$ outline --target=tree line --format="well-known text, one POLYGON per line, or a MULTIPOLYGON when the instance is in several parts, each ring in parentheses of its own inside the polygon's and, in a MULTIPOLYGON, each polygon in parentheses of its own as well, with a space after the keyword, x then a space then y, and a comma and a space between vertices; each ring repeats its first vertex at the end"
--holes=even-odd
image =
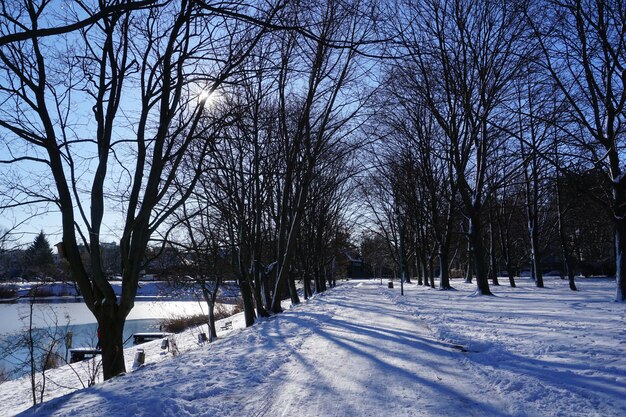
POLYGON ((568 276, 573 274, 572 189, 590 180, 585 196, 607 211, 614 230, 617 301, 626 300, 624 179, 621 148, 624 136, 624 38, 626 10, 621 1, 522 1, 486 2, 472 0, 380 1, 240 1, 216 4, 201 0, 89 1, 4 0, 0 12, 0 121, 2 139, 0 193, 2 210, 34 208, 61 212, 62 251, 84 301, 100 325, 105 380, 125 371, 121 332, 135 299, 140 274, 151 245, 184 254, 184 261, 211 298, 225 264, 236 278, 243 298, 247 326, 260 317, 280 312, 283 296, 299 303, 296 281, 302 278, 305 298, 333 284, 337 249, 348 243, 354 219, 347 214, 357 206, 361 225, 374 231, 404 272, 411 266, 432 284, 437 263, 441 288, 451 288, 448 266, 457 261, 452 248, 465 247, 480 294, 490 294, 489 275, 497 273, 500 258, 513 273, 518 251, 513 228, 525 223, 534 278, 541 287, 542 242, 548 217, 555 223, 568 276), (118 231, 123 293, 117 297, 108 281, 102 257, 101 240, 112 229, 118 231))
POLYGON ((307 265, 307 296, 332 284, 334 246, 346 236, 341 213, 351 196, 347 187, 356 133, 364 118, 361 109, 369 94, 356 82, 369 69, 359 49, 372 35, 375 11, 360 3, 240 2, 216 5, 202 1, 70 2, 60 9, 61 2, 4 1, 0 26, 1 95, 0 126, 3 130, 3 209, 37 206, 60 211, 62 218, 62 252, 85 302, 100 326, 104 379, 124 372, 122 332, 126 317, 133 307, 139 278, 150 245, 156 242, 188 252, 185 257, 199 277, 212 277, 216 262, 226 253, 238 278, 248 325, 257 317, 281 311, 281 301, 285 293, 298 302, 293 271, 307 265), (108 279, 102 257, 101 237, 111 225, 104 212, 117 212, 123 294, 116 296, 108 279))
POLYGON ((432 0, 396 3, 388 29, 398 40, 387 51, 397 59, 382 62, 382 91, 374 102, 379 111, 370 132, 381 140, 372 146, 374 174, 360 183, 375 226, 367 244, 375 247, 376 238, 384 240, 396 266, 402 271, 410 267, 420 280, 434 286, 434 273, 438 272, 440 289, 450 289, 450 259, 462 252, 468 261, 464 269, 470 281, 475 275, 478 293, 491 294, 489 281, 498 286, 497 272, 505 270, 512 286, 521 262, 527 262, 537 286, 543 288, 542 259, 549 249, 558 257, 572 289, 576 289, 574 277, 582 262, 583 239, 592 240, 609 226, 614 234, 613 248, 602 245, 606 256, 615 260, 612 270, 617 278, 616 301, 626 300, 624 271, 624 194, 623 153, 626 92, 624 36, 626 10, 623 2, 601 1, 575 1, 495 2, 432 0), (580 233, 588 229, 581 221, 601 226, 582 238, 580 233), (467 245, 462 245, 458 236, 465 236, 467 245))

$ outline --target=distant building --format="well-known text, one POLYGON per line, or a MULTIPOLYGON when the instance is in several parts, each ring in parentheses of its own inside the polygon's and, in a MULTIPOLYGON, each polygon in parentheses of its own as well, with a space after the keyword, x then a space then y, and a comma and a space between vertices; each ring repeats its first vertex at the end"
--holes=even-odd
POLYGON ((356 279, 361 279, 371 277, 367 270, 365 263, 362 257, 356 250, 350 249, 346 249, 341 252, 345 256, 346 266, 346 274, 347 278, 356 279))

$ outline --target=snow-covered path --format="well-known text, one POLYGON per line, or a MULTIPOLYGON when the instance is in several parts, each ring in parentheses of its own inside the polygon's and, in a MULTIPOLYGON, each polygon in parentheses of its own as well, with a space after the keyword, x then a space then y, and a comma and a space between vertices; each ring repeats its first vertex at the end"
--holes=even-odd
MULTIPOLYGON (((252 400, 239 415, 252 416, 299 416, 304 417, 325 416, 329 417, 356 416, 469 416, 500 415, 488 401, 489 397, 478 400, 469 396, 467 392, 474 392, 475 379, 468 378, 460 360, 464 354, 451 345, 434 340, 431 332, 413 316, 405 312, 370 285, 357 285, 350 291, 341 291, 319 300, 317 308, 332 312, 332 317, 316 326, 296 354, 272 376, 272 381, 260 386, 252 398, 266 398, 259 404, 252 400)), ((303 312, 297 320, 306 320, 319 312, 303 312)))
MULTIPOLYGON (((521 281, 516 289, 503 286, 497 289, 498 297, 471 297, 474 286, 455 281, 456 291, 439 291, 407 284, 406 296, 400 298, 398 289, 387 289, 375 281, 347 282, 301 305, 247 329, 237 329, 217 342, 192 349, 177 357, 151 363, 123 377, 46 402, 40 407, 23 412, 23 416, 251 416, 345 417, 380 416, 476 416, 554 417, 591 416, 614 417, 626 415, 626 312, 623 304, 610 302, 614 283, 595 279, 579 284, 583 291, 572 293, 558 280, 548 281, 546 289, 538 290, 529 282, 521 281)), ((0 415, 14 414, 0 403, 0 415)))

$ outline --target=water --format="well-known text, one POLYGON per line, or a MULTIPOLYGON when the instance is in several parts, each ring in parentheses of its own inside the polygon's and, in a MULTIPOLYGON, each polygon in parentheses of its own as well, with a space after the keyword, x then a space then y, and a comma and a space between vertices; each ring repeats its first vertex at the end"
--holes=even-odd
MULTIPOLYGON (((37 303, 33 304, 33 328, 37 329, 36 336, 41 340, 41 344, 45 346, 47 340, 52 340, 50 336, 61 339, 58 349, 59 354, 66 356, 65 336, 68 330, 72 332, 72 347, 94 347, 97 343, 97 324, 95 319, 83 302, 67 302, 37 303)), ((127 320, 124 329, 125 346, 132 344, 132 334, 138 332, 157 331, 162 320, 170 317, 198 314, 206 314, 206 304, 195 301, 137 301, 127 320)), ((26 303, 0 304, 0 368, 7 372, 12 373, 11 377, 17 377, 22 373, 17 368, 19 363, 23 361, 28 351, 24 348, 8 348, 23 338, 28 329, 30 310, 30 305, 26 303), (6 355, 10 351, 12 355, 6 355)))

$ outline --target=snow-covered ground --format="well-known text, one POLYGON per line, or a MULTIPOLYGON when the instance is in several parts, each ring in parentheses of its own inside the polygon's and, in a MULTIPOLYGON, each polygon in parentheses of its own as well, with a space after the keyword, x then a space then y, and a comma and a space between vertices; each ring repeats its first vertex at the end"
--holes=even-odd
MULTIPOLYGON (((376 281, 350 281, 297 307, 244 330, 241 316, 234 319, 234 330, 213 344, 197 344, 197 331, 175 337, 183 354, 174 357, 161 351, 158 342, 142 345, 147 355, 146 365, 128 375, 48 401, 38 408, 26 410, 23 415, 50 416, 344 416, 626 416, 626 305, 612 302, 615 282, 607 279, 579 280, 580 292, 570 292, 565 281, 546 279, 547 288, 537 289, 525 278, 515 290, 506 286, 493 289, 497 297, 473 297, 474 286, 454 281, 455 291, 440 291, 408 284, 401 298, 398 287, 390 289, 376 281)), ((13 415, 29 407, 26 381, 12 381, 0 385, 0 415, 13 415)), ((57 395, 71 390, 73 373, 61 368, 54 375, 57 395)), ((134 352, 127 352, 129 370, 134 352)))

